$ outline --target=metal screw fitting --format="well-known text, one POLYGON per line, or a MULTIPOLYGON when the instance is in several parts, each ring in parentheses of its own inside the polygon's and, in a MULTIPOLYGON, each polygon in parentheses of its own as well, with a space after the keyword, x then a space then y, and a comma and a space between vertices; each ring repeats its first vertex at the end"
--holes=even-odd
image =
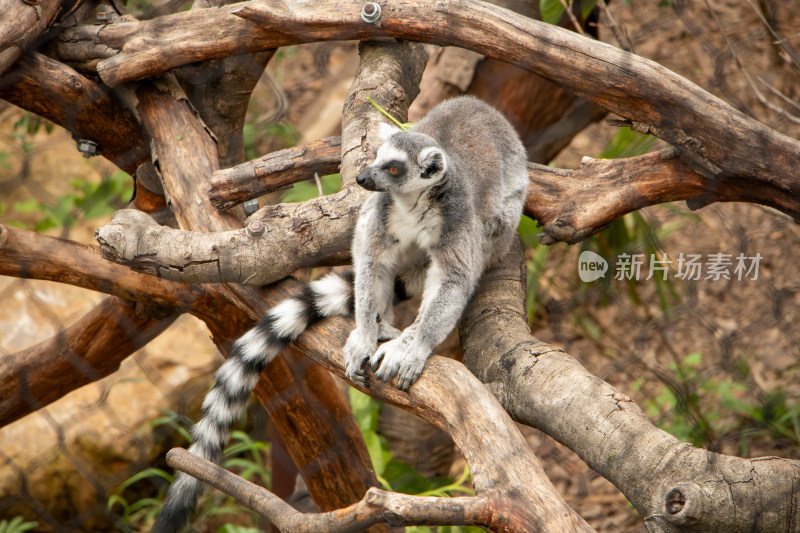
POLYGON ((93 141, 86 139, 79 139, 77 142, 77 149, 82 153, 85 158, 89 158, 93 156, 97 155, 97 151, 98 145, 93 141))
POLYGON ((375 23, 380 19, 381 15, 381 8, 379 4, 375 2, 366 2, 362 7, 361 16, 364 21, 368 23, 375 23))
POLYGON ((259 199, 256 198, 245 201, 243 204, 244 209, 247 216, 248 216, 256 212, 259 208, 258 200, 259 199))
POLYGON ((264 236, 266 232, 266 227, 261 221, 257 220, 252 220, 246 227, 246 234, 251 238, 260 238, 264 236))

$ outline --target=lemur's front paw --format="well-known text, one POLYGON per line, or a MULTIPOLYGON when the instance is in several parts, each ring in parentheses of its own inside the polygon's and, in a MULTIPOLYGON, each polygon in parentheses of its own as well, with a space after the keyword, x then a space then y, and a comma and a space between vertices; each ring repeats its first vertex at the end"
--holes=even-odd
POLYGON ((377 340, 373 340, 367 335, 358 329, 354 329, 349 336, 347 341, 343 349, 346 378, 366 386, 366 374, 364 371, 364 364, 375 351, 377 344, 377 340))
POLYGON ((376 370, 376 377, 385 382, 396 376, 398 380, 397 385, 398 389, 405 391, 419 378, 432 351, 416 344, 411 336, 401 336, 380 346, 370 359, 371 369, 376 370))

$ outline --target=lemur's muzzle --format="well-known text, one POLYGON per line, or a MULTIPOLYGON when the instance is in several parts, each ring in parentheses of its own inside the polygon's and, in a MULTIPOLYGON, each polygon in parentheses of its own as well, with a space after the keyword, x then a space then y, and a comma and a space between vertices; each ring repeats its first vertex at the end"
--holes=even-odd
POLYGON ((373 175, 375 169, 368 167, 360 173, 356 178, 357 184, 369 191, 376 191, 377 187, 373 175))

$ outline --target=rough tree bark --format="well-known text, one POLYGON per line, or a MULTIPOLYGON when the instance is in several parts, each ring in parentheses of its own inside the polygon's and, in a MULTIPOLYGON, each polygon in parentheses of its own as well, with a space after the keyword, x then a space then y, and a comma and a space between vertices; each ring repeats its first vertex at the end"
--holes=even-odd
MULTIPOLYGON (((265 406, 305 479, 315 502, 322 508, 335 507, 357 500, 369 486, 377 484, 355 421, 341 415, 349 410, 340 394, 321 395, 317 391, 336 390, 331 377, 318 373, 312 386, 307 373, 279 356, 266 370, 256 389, 256 394, 265 406), (311 437, 318 446, 309 448, 306 441, 311 437), (320 468, 319 457, 325 457, 324 468, 320 468), (350 435, 348 439, 332 437, 341 434, 350 435), (282 402, 273 401, 278 396, 282 402)), ((144 127, 153 139, 154 151, 164 182, 164 187, 179 224, 188 229, 197 230, 232 229, 240 224, 231 214, 221 214, 210 205, 204 187, 197 187, 197 176, 209 177, 217 167, 216 147, 209 133, 175 85, 167 81, 160 88, 144 85, 138 89, 139 111, 144 127)), ((258 291, 241 286, 207 287, 207 293, 235 302, 239 310, 238 321, 229 316, 218 316, 206 322, 223 354, 229 353, 232 341, 244 332, 242 310, 254 317, 264 311, 264 299, 258 291)))
POLYGON ((797 531, 800 527, 795 510, 799 500, 800 462, 774 457, 747 459, 722 455, 694 447, 653 426, 642 411, 628 396, 591 374, 563 350, 531 337, 525 309, 525 272, 521 252, 516 257, 484 276, 481 286, 464 315, 460 328, 465 364, 489 388, 511 416, 517 421, 540 429, 574 451, 592 468, 616 485, 645 519, 649 531, 659 532, 696 531, 742 532, 753 531, 797 531))
MULTIPOLYGON (((632 128, 659 136, 675 145, 667 151, 626 160, 589 162, 574 171, 531 166, 532 191, 527 212, 545 224, 543 242, 579 241, 628 211, 667 200, 686 199, 695 207, 714 201, 753 201, 776 207, 800 221, 800 183, 795 176, 800 144, 746 117, 680 77, 647 60, 473 0, 454 0, 430 6, 400 0, 386 6, 379 24, 366 24, 359 16, 361 2, 329 0, 325 2, 256 3, 191 11, 147 21, 70 28, 63 32, 54 53, 90 73, 95 70, 109 86, 162 73, 189 63, 315 40, 398 37, 462 46, 531 70, 624 117, 632 128)), ((681 443, 653 427, 628 397, 589 374, 562 351, 531 338, 521 303, 524 279, 518 257, 486 277, 461 326, 466 363, 517 420, 538 427, 578 452, 590 465, 620 487, 654 531, 672 531, 688 527, 706 531, 797 530, 798 463, 774 458, 746 460, 712 454, 681 443)), ((142 213, 122 212, 99 235, 104 251, 155 275, 198 282, 266 283, 280 279, 300 265, 343 261, 356 210, 365 193, 349 187, 357 169, 370 159, 377 145, 374 130, 379 114, 366 100, 367 95, 403 119, 423 61, 417 44, 361 44, 362 65, 345 104, 341 156, 345 192, 294 206, 269 206, 253 217, 245 231, 232 213, 218 213, 209 202, 209 176, 226 187, 213 198, 215 203, 237 202, 264 186, 251 180, 285 168, 287 153, 274 155, 274 170, 256 167, 218 170, 218 145, 182 97, 143 84, 138 91, 140 116, 155 149, 154 158, 180 230, 162 227, 142 213), (287 253, 263 278, 255 277, 262 258, 281 249, 287 253), (134 261, 146 250, 155 255, 143 263, 134 261), (413 69, 412 81, 400 75, 413 69)), ((457 512, 495 530, 528 530, 532 524, 558 531, 586 527, 542 478, 540 467, 502 411, 458 364, 434 358, 409 396, 372 379, 368 392, 416 412, 453 435, 472 468, 478 496, 457 512), (486 434, 504 435, 495 443, 486 434)), ((290 279, 265 292, 238 286, 186 286, 160 279, 146 295, 136 274, 111 287, 90 278, 97 259, 77 250, 82 272, 69 281, 147 303, 147 309, 161 309, 168 316, 153 320, 109 299, 83 320, 93 320, 104 311, 119 313, 120 321, 102 325, 92 343, 81 332, 82 323, 66 332, 69 349, 48 360, 58 338, 5 360, 12 363, 0 379, 12 379, 8 370, 43 371, 39 379, 15 383, 15 401, 2 406, 0 416, 13 417, 63 393, 63 385, 44 390, 59 374, 81 372, 90 379, 113 370, 118 360, 104 358, 128 324, 142 329, 117 351, 124 355, 166 326, 176 310, 203 313, 223 352, 263 308, 294 292, 298 285, 290 279), (24 367, 33 360, 49 368, 24 367)), ((272 388, 263 385, 258 391, 293 450, 319 506, 328 510, 357 501, 374 481, 358 431, 325 372, 307 362, 279 360, 268 369, 272 388)), ((14 66, 0 85, 0 96, 37 111, 80 134, 106 136, 103 154, 127 169, 149 159, 138 124, 101 87, 51 59, 33 54, 14 66), (119 116, 127 136, 109 135, 84 119, 63 114, 64 107, 84 101, 88 94, 97 99, 102 113, 119 116), (51 71, 76 90, 61 94, 46 82, 51 71)), ((298 340, 297 347, 330 370, 341 374, 340 348, 352 323, 336 318, 314 326, 298 340)), ((0 267, 13 275, 59 278, 59 265, 39 270, 23 264, 27 236, 1 228, 0 267)), ((360 509, 369 514, 380 501, 383 521, 394 497, 374 490, 339 517, 350 519, 360 509)), ((329 153, 300 158, 307 168, 338 163, 329 153)), ((0 49, 22 38, 0 36, 0 49)), ((0 51, 0 73, 11 53, 0 51)), ((312 521, 286 511, 286 520, 312 521)), ((268 513, 282 505, 267 501, 268 513)))

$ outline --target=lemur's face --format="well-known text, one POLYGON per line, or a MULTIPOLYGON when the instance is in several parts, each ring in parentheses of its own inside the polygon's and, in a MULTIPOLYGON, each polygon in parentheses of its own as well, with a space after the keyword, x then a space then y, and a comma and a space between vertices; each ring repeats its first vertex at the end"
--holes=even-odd
POLYGON ((368 190, 387 192, 403 195, 412 195, 430 187, 439 181, 446 171, 446 157, 436 141, 424 134, 396 130, 378 150, 375 161, 361 172, 356 179, 358 184, 368 190))

